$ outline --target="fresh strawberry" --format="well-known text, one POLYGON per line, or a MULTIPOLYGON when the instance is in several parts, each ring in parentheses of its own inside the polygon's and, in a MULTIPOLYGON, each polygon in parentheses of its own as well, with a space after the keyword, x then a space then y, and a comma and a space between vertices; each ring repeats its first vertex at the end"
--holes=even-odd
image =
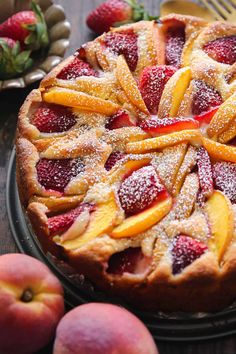
POLYGON ((132 120, 130 116, 127 112, 123 110, 119 110, 117 113, 111 116, 105 126, 106 128, 110 130, 117 129, 124 127, 127 127, 136 126, 136 123, 132 120))
POLYGON ((88 27, 98 34, 101 34, 110 30, 110 27, 115 27, 127 23, 139 21, 143 19, 147 20, 151 19, 155 19, 157 17, 150 16, 145 10, 143 5, 138 3, 136 0, 107 0, 100 5, 91 12, 88 16, 86 20, 88 27))
POLYGON ((172 266, 173 274, 177 274, 181 272, 182 270, 193 262, 197 259, 201 257, 201 255, 205 253, 208 249, 206 245, 201 242, 194 239, 188 236, 182 235, 180 235, 175 239, 172 250, 173 265, 172 266))
POLYGON ((108 265, 107 272, 113 274, 117 275, 121 275, 126 272, 127 273, 134 273, 136 268, 137 268, 138 263, 143 259, 143 256, 142 251, 140 247, 132 248, 131 247, 125 250, 114 254, 110 257, 108 265))
POLYGON ((214 188, 213 187, 213 181, 212 170, 211 161, 209 155, 207 151, 203 146, 198 149, 197 156, 198 176, 201 190, 204 197, 210 197, 213 192, 214 188))
POLYGON ((40 132, 47 133, 63 132, 69 130, 76 122, 75 116, 73 114, 68 108, 58 105, 50 104, 43 103, 35 112, 32 119, 32 123, 38 128, 40 132))
POLYGON ((33 62, 30 57, 31 51, 21 51, 19 42, 7 37, 2 37, 0 40, 0 79, 8 79, 17 76, 27 70, 31 66, 33 62))
POLYGON ((165 188, 161 182, 155 170, 152 166, 145 166, 135 171, 128 177, 122 183, 118 192, 119 197, 121 205, 127 215, 136 214, 151 206, 151 204, 155 201, 164 199, 166 196, 166 192, 165 188))
POLYGON ((236 203, 236 164, 228 162, 218 162, 213 165, 213 177, 215 188, 220 190, 230 199, 232 203, 236 203))
POLYGON ((195 120, 191 118, 165 118, 161 119, 156 116, 154 116, 149 119, 141 121, 139 125, 145 132, 149 133, 154 137, 160 134, 164 134, 171 133, 177 131, 189 129, 196 129, 199 127, 199 123, 195 120))
POLYGON ((97 77, 99 75, 98 74, 89 64, 84 61, 83 61, 77 57, 75 57, 73 61, 67 66, 63 68, 59 74, 58 73, 57 78, 65 80, 72 80, 78 78, 76 77, 85 76, 93 76, 97 77))
POLYGON ((172 65, 179 69, 180 65, 181 57, 185 41, 185 25, 183 24, 179 21, 174 21, 176 22, 174 26, 169 28, 166 33, 166 49, 165 47, 166 63, 168 65, 172 65))
POLYGON ((109 33, 104 37, 104 43, 107 48, 112 52, 117 55, 119 55, 123 54, 131 71, 135 71, 138 61, 138 51, 137 36, 132 29, 127 31, 124 31, 120 33, 117 32, 109 33))
POLYGON ((93 211, 94 207, 94 206, 88 203, 82 203, 77 207, 67 212, 66 213, 51 217, 48 220, 48 226, 50 234, 50 236, 53 236, 64 233, 74 222, 76 219, 83 211, 88 210, 89 212, 93 211))
POLYGON ((192 105, 192 111, 193 115, 199 115, 210 110, 211 108, 215 108, 220 105, 221 105, 223 101, 221 96, 219 92, 213 87, 210 86, 203 81, 201 80, 195 80, 193 81, 194 89, 194 93, 192 105))
POLYGON ((211 108, 206 112, 204 112, 201 114, 194 116, 194 119, 198 121, 200 124, 200 125, 204 124, 208 124, 212 121, 211 120, 219 108, 219 106, 215 106, 217 107, 211 108))
POLYGON ((218 62, 231 65, 235 63, 236 59, 236 36, 228 36, 230 37, 226 37, 218 38, 204 45, 204 50, 210 57, 218 62))
POLYGON ((126 154, 119 151, 117 151, 112 153, 111 153, 107 160, 105 164, 105 166, 104 166, 107 171, 111 170, 116 164, 116 163, 124 158, 126 154))
POLYGON ((84 168, 84 164, 82 163, 80 159, 47 159, 43 158, 37 163, 36 167, 38 179, 39 183, 47 190, 54 190, 59 192, 63 192, 65 188, 72 178, 76 177, 79 173, 83 172, 84 168))
POLYGON ((151 114, 157 114, 158 108, 162 93, 167 82, 170 78, 176 71, 176 68, 172 66, 161 65, 159 66, 154 66, 146 67, 141 74, 139 85, 140 91, 146 105, 148 109, 151 114))
POLYGON ((0 36, 7 37, 20 41, 21 45, 25 47, 29 48, 33 50, 43 47, 47 46, 49 42, 46 23, 45 22, 44 17, 39 6, 32 1, 32 11, 22 11, 17 13, 13 15, 0 25, 0 36))

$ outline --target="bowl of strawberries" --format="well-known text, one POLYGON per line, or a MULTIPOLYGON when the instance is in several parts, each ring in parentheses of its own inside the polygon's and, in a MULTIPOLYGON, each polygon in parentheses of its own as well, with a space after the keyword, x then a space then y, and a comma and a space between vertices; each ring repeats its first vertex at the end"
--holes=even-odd
POLYGON ((69 45, 70 27, 70 23, 66 20, 63 8, 59 5, 55 5, 52 0, 30 0, 16 1, 10 0, 6 2, 0 2, 0 91, 12 88, 23 88, 41 79, 55 66, 63 59, 65 52, 69 45))

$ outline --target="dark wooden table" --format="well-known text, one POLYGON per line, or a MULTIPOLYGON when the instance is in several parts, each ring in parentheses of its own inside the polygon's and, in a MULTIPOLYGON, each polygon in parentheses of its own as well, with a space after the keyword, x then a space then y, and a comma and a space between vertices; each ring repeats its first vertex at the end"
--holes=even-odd
MULTIPOLYGON (((5 195, 6 178, 9 158, 14 144, 14 138, 17 119, 17 113, 28 92, 32 89, 32 87, 27 90, 8 91, 0 94, 0 254, 12 252, 17 252, 16 246, 12 237, 8 222, 6 210, 5 195)), ((55 2, 64 6, 68 18, 72 26, 72 30, 70 47, 67 54, 73 53, 81 44, 91 39, 93 34, 86 28, 85 21, 85 17, 88 12, 98 4, 101 3, 101 0, 58 0, 55 2)), ((170 343, 158 343, 160 354, 236 354, 236 336, 222 339, 199 343, 186 344, 170 343)), ((159 0, 146 0, 145 3, 150 12, 154 14, 158 14, 158 8, 159 0)))

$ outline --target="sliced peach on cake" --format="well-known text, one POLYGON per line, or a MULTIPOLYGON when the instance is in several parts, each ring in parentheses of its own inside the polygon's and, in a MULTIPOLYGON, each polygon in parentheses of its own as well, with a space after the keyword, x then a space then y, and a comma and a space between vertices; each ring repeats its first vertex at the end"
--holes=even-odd
POLYGON ((201 133, 196 129, 194 130, 185 130, 178 132, 173 133, 166 135, 161 136, 154 138, 132 143, 127 144, 126 151, 128 153, 142 153, 155 150, 157 149, 161 149, 166 147, 175 145, 183 142, 187 142, 189 141, 198 143, 201 139, 201 133))
POLYGON ((209 126, 207 130, 207 132, 210 137, 214 137, 217 136, 227 129, 232 120, 235 118, 236 114, 236 93, 232 95, 219 107, 219 108, 212 119, 209 126))
POLYGON ((93 96, 91 96, 85 93, 65 88, 53 87, 43 92, 42 95, 45 102, 58 104, 60 105, 77 108, 88 111, 91 111, 105 114, 106 115, 110 115, 114 114, 119 110, 120 106, 110 101, 106 100, 93 96))
POLYGON ((216 253, 218 258, 219 262, 221 261, 226 250, 228 246, 231 241, 233 234, 234 220, 233 215, 232 206, 229 200, 223 193, 219 191, 215 191, 211 197, 207 200, 206 205, 206 210, 211 230, 212 235, 209 241, 209 247, 212 251, 216 253))
POLYGON ((122 164, 122 159, 121 161, 122 165, 119 164, 119 160, 117 163, 117 165, 113 172, 112 172, 108 178, 110 183, 113 183, 119 181, 117 180, 122 180, 126 177, 132 174, 132 172, 133 172, 149 164, 151 159, 150 157, 145 157, 135 160, 130 160, 123 163, 122 164))
POLYGON ((119 56, 117 62, 116 76, 121 86, 129 99, 138 109, 147 114, 149 113, 139 90, 136 82, 123 56, 119 56))
POLYGON ((160 102, 158 111, 158 115, 160 118, 169 117, 176 117, 181 103, 184 95, 189 85, 191 78, 191 71, 189 67, 185 67, 177 71, 169 80, 165 86, 164 90, 162 94, 160 102))
POLYGON ((202 141, 203 145, 208 152, 210 156, 211 157, 217 159, 226 160, 224 161, 232 162, 236 163, 236 147, 232 146, 225 145, 206 138, 202 137, 202 141))
POLYGON ((135 236, 135 235, 145 231, 157 223, 167 214, 168 214, 171 209, 172 203, 172 197, 167 197, 166 199, 158 203, 146 210, 136 215, 131 216, 124 220, 122 224, 118 226, 112 231, 110 235, 114 238, 118 238, 129 237, 135 236))
POLYGON ((79 235, 77 238, 75 233, 74 236, 76 237, 70 239, 64 237, 64 239, 60 240, 57 238, 55 241, 63 246, 67 250, 74 250, 82 246, 86 243, 105 233, 110 231, 115 225, 118 214, 118 207, 115 198, 113 194, 111 194, 107 202, 99 204, 95 206, 95 211, 90 214, 90 219, 87 227, 84 233, 79 235))

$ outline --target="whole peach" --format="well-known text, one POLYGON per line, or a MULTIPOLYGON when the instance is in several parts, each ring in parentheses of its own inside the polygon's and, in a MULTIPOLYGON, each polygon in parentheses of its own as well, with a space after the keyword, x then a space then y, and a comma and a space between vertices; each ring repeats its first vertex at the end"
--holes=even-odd
POLYGON ((7 254, 0 256, 0 353, 9 354, 31 354, 37 351, 43 347, 53 339, 57 325, 64 313, 64 307, 63 290, 59 281, 43 263, 29 256, 21 254, 7 254))
POLYGON ((67 313, 60 322, 57 328, 53 354, 142 354, 158 354, 155 344, 149 332, 142 322, 130 312, 125 309, 115 305, 99 303, 88 303, 90 304, 81 305, 67 313))

